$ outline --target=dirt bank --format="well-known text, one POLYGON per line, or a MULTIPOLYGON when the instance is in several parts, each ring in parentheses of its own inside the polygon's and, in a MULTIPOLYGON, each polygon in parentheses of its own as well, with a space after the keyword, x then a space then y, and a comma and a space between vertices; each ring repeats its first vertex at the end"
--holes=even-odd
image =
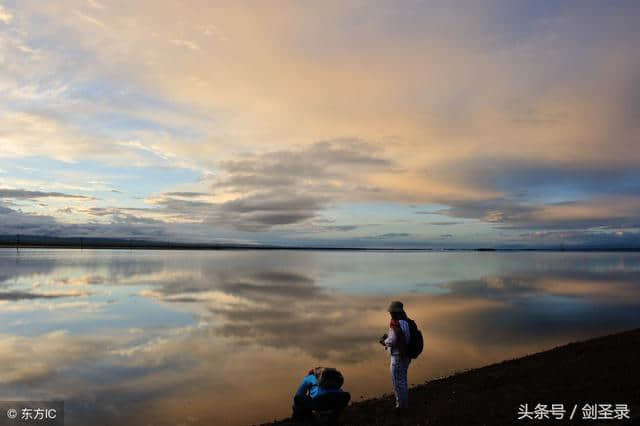
MULTIPOLYGON (((640 424, 640 329, 629 331, 565 345, 550 350, 460 373, 413 387, 410 391, 410 409, 403 418, 393 412, 393 397, 388 395, 355 403, 348 407, 341 419, 343 425, 438 425, 571 424, 612 425, 623 424, 640 424), (617 420, 583 419, 583 408, 585 404, 611 404, 612 416, 616 417, 615 404, 628 404, 630 420, 617 420), (520 404, 526 404, 531 412, 538 403, 545 404, 550 411, 552 404, 562 404, 566 411, 563 420, 559 420, 550 412, 547 419, 518 420, 520 404), (567 420, 576 405, 577 407, 572 420, 567 420)), ((288 418, 267 425, 295 425, 288 418)), ((606 415, 608 410, 598 406, 598 415, 606 415)))

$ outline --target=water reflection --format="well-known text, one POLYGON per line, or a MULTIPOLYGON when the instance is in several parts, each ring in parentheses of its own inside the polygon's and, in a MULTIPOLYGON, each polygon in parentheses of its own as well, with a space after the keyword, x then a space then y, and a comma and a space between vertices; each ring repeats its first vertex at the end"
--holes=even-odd
POLYGON ((412 366, 410 380, 414 383, 452 372, 544 349, 573 340, 640 326, 640 253, 443 253, 281 252, 235 251, 206 252, 29 250, 19 252, 0 249, 0 364, 12 367, 0 372, 0 399, 66 399, 67 424, 248 424, 288 414, 291 395, 302 374, 312 365, 336 365, 345 373, 346 387, 356 399, 390 391, 386 356, 376 342, 388 322, 384 309, 390 298, 403 300, 408 311, 424 330, 426 351, 412 366))

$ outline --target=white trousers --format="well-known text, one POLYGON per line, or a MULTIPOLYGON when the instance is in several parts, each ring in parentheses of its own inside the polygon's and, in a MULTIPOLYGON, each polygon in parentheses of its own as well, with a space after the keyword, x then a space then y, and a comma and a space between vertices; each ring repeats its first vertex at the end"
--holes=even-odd
POLYGON ((390 368, 393 388, 396 399, 396 407, 403 408, 408 407, 408 381, 407 377, 408 373, 408 368, 412 358, 395 355, 391 355, 390 362, 390 368))

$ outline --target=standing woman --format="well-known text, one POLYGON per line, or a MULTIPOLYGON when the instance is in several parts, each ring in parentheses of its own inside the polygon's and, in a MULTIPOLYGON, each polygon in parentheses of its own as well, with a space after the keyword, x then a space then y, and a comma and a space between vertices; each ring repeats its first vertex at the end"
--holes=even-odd
POLYGON ((392 382, 396 399, 396 409, 404 409, 408 408, 408 385, 407 374, 411 358, 407 352, 407 348, 411 337, 410 328, 407 316, 404 310, 402 302, 398 301, 393 301, 389 306, 388 311, 391 317, 389 332, 384 336, 381 342, 390 352, 390 366, 392 382))

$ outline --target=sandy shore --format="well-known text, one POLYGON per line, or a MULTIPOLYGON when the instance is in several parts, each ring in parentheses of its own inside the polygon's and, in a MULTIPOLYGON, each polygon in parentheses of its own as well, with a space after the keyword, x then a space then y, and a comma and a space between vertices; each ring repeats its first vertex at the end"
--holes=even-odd
MULTIPOLYGON (((531 355, 455 374, 445 378, 429 381, 410 390, 410 409, 402 418, 393 412, 393 397, 388 395, 355 403, 348 407, 341 419, 343 425, 490 425, 519 424, 582 424, 599 425, 640 424, 640 328, 629 331, 569 344, 531 355), (627 404, 630 420, 584 419, 583 408, 586 404, 611 404, 612 416, 620 416, 625 409, 615 412, 616 404, 627 404), (520 404, 528 404, 528 411, 533 412, 536 404, 545 404, 550 412, 552 404, 563 404, 564 418, 559 421, 559 410, 556 414, 548 413, 549 419, 531 419, 517 420, 523 414, 520 404), (575 406, 576 410, 572 420, 568 420, 575 406)), ((265 425, 295 425, 288 418, 265 425)), ((607 407, 599 406, 596 411, 598 416, 607 415, 607 407)), ((538 415, 543 415, 545 410, 540 410, 538 415)))

